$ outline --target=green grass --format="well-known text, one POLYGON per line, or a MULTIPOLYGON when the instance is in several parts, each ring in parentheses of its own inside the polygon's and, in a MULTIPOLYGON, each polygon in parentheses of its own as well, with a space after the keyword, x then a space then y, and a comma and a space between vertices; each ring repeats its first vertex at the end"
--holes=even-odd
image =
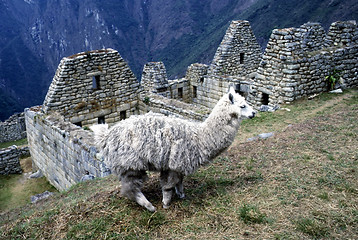
POLYGON ((239 208, 239 216, 242 221, 247 224, 253 224, 257 223, 260 224, 269 222, 269 221, 266 215, 260 212, 259 210, 256 206, 249 204, 242 204, 244 205, 239 208))
POLYGON ((324 223, 323 223, 311 218, 302 218, 298 220, 295 223, 298 230, 315 238, 319 238, 326 237, 328 234, 328 230, 324 223))
POLYGON ((2 148, 6 148, 13 145, 19 146, 26 145, 27 143, 27 138, 23 138, 25 139, 21 139, 16 141, 6 142, 0 143, 0 149, 2 148))
POLYGON ((53 198, 33 206, 26 206, 0 215, 0 235, 6 239, 130 239, 358 239, 358 162, 357 144, 358 120, 357 101, 358 92, 355 88, 340 95, 324 94, 310 101, 298 101, 289 106, 291 112, 282 111, 262 114, 265 120, 246 121, 232 146, 211 164, 200 169, 194 174, 185 178, 184 183, 187 198, 183 200, 175 198, 170 208, 166 210, 161 207, 161 192, 157 174, 151 174, 151 178, 145 185, 143 192, 158 210, 154 213, 149 212, 133 202, 121 197, 118 179, 113 176, 75 185, 69 191, 55 194, 53 198), (269 139, 246 142, 246 138, 275 130, 275 136, 269 139))
POLYGON ((22 175, 8 175, 4 176, 0 176, 0 212, 22 206, 30 202, 30 197, 36 194, 38 194, 48 190, 53 192, 57 190, 47 182, 46 178, 31 179, 24 181, 22 175))
POLYGON ((24 158, 20 159, 20 163, 23 170, 24 174, 0 175, 0 212, 20 207, 30 203, 30 197, 36 194, 42 193, 45 191, 57 192, 57 190, 51 185, 48 182, 44 177, 36 179, 27 179, 28 174, 25 174, 32 170, 31 162, 31 158, 24 158))

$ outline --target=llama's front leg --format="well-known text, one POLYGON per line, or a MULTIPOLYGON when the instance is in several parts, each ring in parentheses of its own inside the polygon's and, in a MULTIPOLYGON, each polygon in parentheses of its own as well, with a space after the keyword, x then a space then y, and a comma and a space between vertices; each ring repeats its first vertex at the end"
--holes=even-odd
POLYGON ((135 197, 135 201, 140 205, 148 209, 149 211, 154 212, 156 211, 156 208, 149 202, 141 191, 139 193, 138 191, 135 197))
POLYGON ((164 171, 162 172, 161 173, 161 182, 163 198, 162 203, 163 201, 163 208, 169 208, 169 207, 172 197, 174 189, 180 180, 179 175, 178 173, 171 171, 164 171))
POLYGON ((140 205, 146 208, 150 211, 152 212, 156 211, 156 208, 149 202, 141 191, 141 188, 144 182, 147 178, 146 172, 144 171, 129 171, 127 172, 121 176, 121 181, 122 185, 121 190, 121 194, 131 200, 135 201, 140 205))
POLYGON ((175 189, 176 193, 180 199, 186 198, 185 197, 185 196, 183 184, 183 176, 181 176, 183 175, 179 176, 179 182, 176 184, 175 189))

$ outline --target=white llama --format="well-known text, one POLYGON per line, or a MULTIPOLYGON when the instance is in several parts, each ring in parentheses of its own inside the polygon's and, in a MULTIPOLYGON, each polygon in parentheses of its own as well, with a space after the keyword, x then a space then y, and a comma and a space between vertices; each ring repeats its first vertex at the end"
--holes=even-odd
POLYGON ((107 125, 96 125, 91 127, 95 134, 95 139, 107 165, 113 173, 119 176, 122 184, 121 194, 136 202, 150 211, 157 210, 146 198, 140 190, 147 177, 146 171, 159 171, 163 197, 163 207, 168 209, 174 190, 180 198, 185 198, 182 181, 184 176, 193 173, 201 166, 211 161, 231 145, 237 133, 242 118, 251 118, 255 117, 255 111, 248 105, 243 97, 237 94, 231 86, 229 92, 220 99, 208 117, 204 122, 197 122, 171 117, 167 117, 161 114, 148 113, 144 115, 134 116, 120 122, 108 129, 107 125))

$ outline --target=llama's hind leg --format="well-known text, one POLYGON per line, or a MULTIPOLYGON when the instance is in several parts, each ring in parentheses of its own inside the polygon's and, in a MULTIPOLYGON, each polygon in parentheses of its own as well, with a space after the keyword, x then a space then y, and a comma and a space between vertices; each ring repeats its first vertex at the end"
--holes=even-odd
POLYGON ((170 204, 174 190, 175 189, 177 184, 179 183, 181 179, 179 174, 177 172, 171 171, 162 171, 161 174, 161 182, 163 198, 162 203, 163 201, 163 208, 168 208, 170 204))
POLYGON ((126 173, 122 174, 121 179, 122 186, 121 189, 121 194, 131 200, 135 201, 140 205, 148 209, 148 210, 153 212, 157 209, 149 202, 141 191, 141 187, 148 177, 145 171, 127 171, 126 173))

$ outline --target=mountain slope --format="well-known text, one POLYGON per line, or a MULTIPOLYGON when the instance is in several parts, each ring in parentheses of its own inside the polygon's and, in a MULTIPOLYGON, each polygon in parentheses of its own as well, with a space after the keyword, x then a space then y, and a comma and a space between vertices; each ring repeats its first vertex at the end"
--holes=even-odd
POLYGON ((164 61, 170 78, 184 74, 187 66, 195 62, 208 63, 212 58, 231 20, 238 19, 249 20, 260 44, 264 47, 273 28, 298 26, 309 21, 320 21, 326 29, 332 21, 358 19, 358 3, 354 0, 293 1, 275 0, 161 0, 106 0, 0 0, 0 119, 4 119, 14 111, 22 111, 24 107, 41 104, 60 60, 65 57, 79 52, 103 48, 112 48, 118 50, 139 79, 144 63, 151 61, 164 61))

